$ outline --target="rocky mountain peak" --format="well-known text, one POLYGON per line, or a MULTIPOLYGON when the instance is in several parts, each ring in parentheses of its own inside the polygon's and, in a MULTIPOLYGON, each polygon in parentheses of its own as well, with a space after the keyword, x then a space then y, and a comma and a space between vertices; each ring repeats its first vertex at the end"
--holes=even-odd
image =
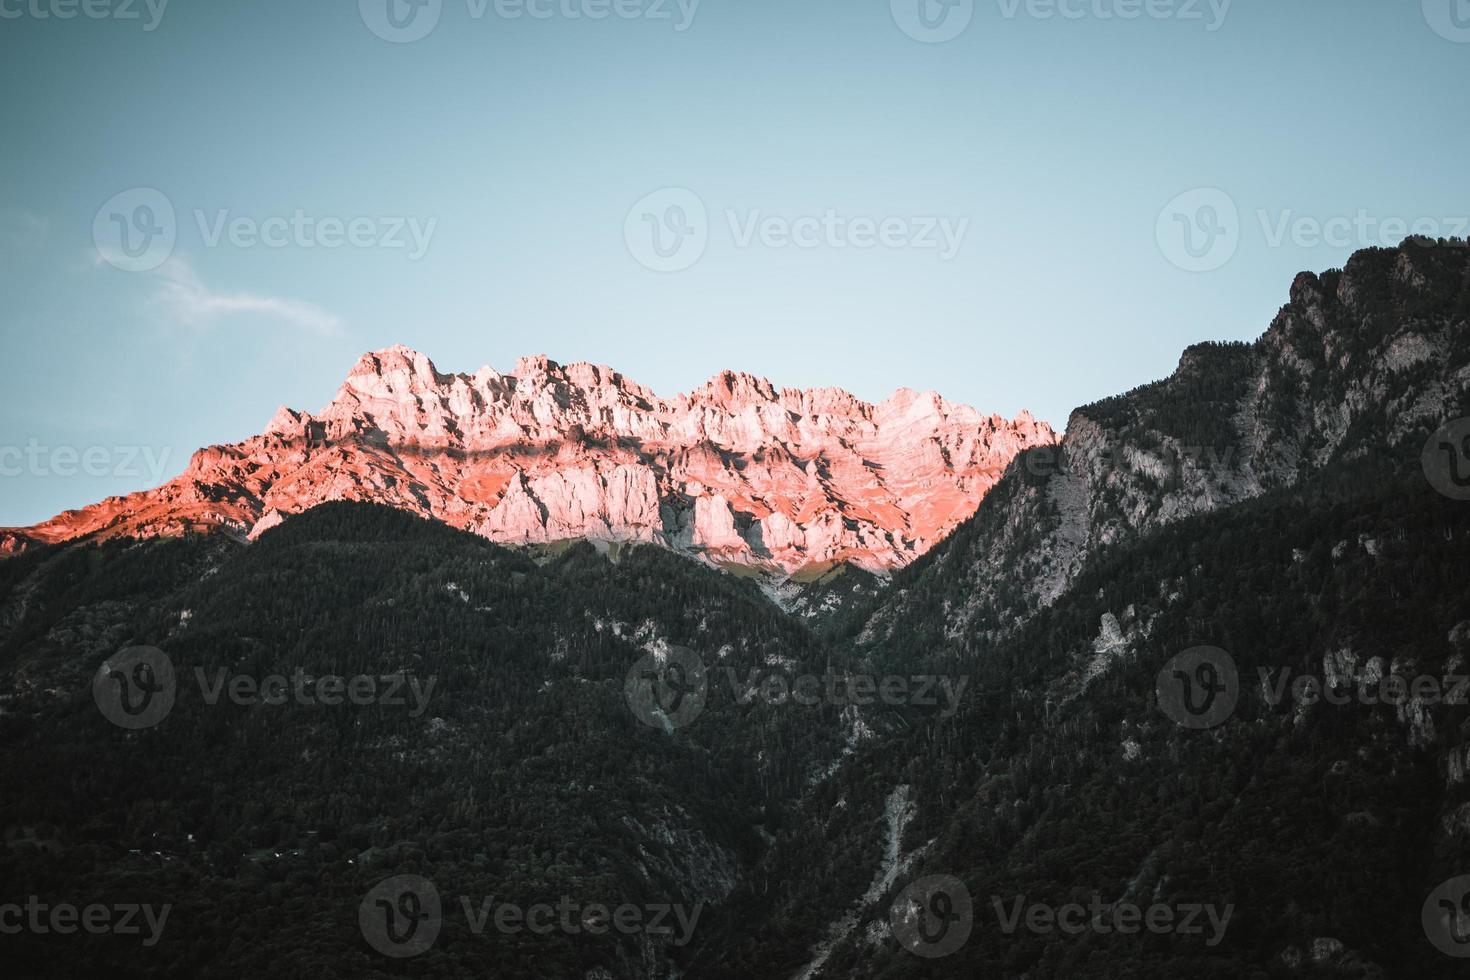
POLYGON ((1029 454, 985 501, 972 522, 916 567, 869 623, 868 639, 884 637, 897 611, 932 604, 928 613, 946 622, 946 635, 991 643, 1060 597, 1096 549, 1143 538, 1180 521, 1301 485, 1329 467, 1391 461, 1417 469, 1426 434, 1461 414, 1470 381, 1470 247, 1452 238, 1358 251, 1339 269, 1299 273, 1291 282, 1288 300, 1255 342, 1198 343, 1186 348, 1173 375, 1072 411, 1060 447, 1029 454), (1025 583, 998 590, 992 582, 1025 583))
POLYGON ((385 503, 510 543, 540 543, 574 538, 658 543, 717 561, 779 574, 849 562, 877 574, 908 564, 970 515, 1018 451, 1056 440, 1052 429, 1025 412, 1012 422, 946 401, 935 393, 901 389, 875 407, 838 388, 778 389, 765 377, 725 370, 691 393, 666 399, 608 367, 583 362, 564 366, 544 355, 522 356, 507 375, 487 366, 471 374, 443 374, 424 353, 397 345, 361 355, 329 404, 316 415, 282 406, 259 437, 198 451, 184 476, 155 490, 100 504, 9 535, 9 547, 93 535, 155 536, 220 526, 255 535, 322 501, 346 499, 385 503))

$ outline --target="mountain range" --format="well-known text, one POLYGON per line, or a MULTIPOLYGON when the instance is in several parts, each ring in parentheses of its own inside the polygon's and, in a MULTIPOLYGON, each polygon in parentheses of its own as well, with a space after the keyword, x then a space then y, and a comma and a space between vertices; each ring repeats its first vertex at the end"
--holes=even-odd
POLYGON ((1062 438, 1025 416, 1010 423, 907 391, 871 407, 834 391, 784 392, 744 375, 721 375, 696 393, 664 402, 603 368, 525 360, 510 374, 443 375, 406 348, 368 354, 319 416, 283 410, 257 439, 200 452, 179 481, 16 532, 0 573, 0 874, 13 894, 172 905, 170 924, 151 948, 119 936, 6 936, 9 959, 26 975, 395 977, 773 978, 1448 978, 1462 975, 1470 908, 1441 900, 1470 870, 1470 705, 1426 688, 1465 675, 1470 655, 1470 505, 1430 462, 1470 444, 1470 258, 1465 242, 1413 239, 1295 279, 1278 314, 1255 342, 1193 345, 1170 376, 1073 411, 1062 438), (473 928, 479 902, 554 903, 561 897, 604 906, 671 904, 703 912, 689 937, 473 928), (289 676, 294 672, 433 680, 427 707, 209 701, 191 678, 289 676), (1215 931, 1136 934, 1005 925, 1013 901, 1029 906, 1224 910, 1215 931), (166 718, 128 729, 99 713, 97 678, 115 679, 118 651, 142 645, 164 652, 180 686, 166 718), (395 960, 362 925, 375 888, 404 876, 433 882, 444 906, 431 947, 395 960), (814 619, 772 585, 831 564, 872 578, 814 619), (796 678, 875 678, 946 697, 798 699, 796 678), (1205 723, 1179 712, 1168 684, 1198 678, 1227 709, 1205 723), (949 944, 914 940, 914 894, 942 920, 972 925, 949 944), (639 680, 678 662, 679 697, 649 706, 639 680), (1214 674, 1181 672, 1204 650, 1214 674))
POLYGON ((195 452, 184 474, 157 489, 109 499, 30 528, 0 531, 0 550, 17 551, 31 544, 122 536, 143 538, 217 529, 254 539, 284 519, 329 500, 385 503, 508 544, 545 544, 573 540, 658 543, 727 566, 767 573, 772 579, 812 578, 847 564, 879 576, 911 562, 968 517, 1017 452, 1055 441, 1053 429, 1024 412, 1010 421, 904 388, 874 406, 836 388, 778 390, 764 379, 725 370, 693 393, 666 400, 608 367, 582 363, 562 366, 542 356, 522 358, 507 375, 486 366, 473 374, 442 374, 423 353, 399 346, 362 355, 327 408, 314 415, 282 407, 259 437, 195 452))

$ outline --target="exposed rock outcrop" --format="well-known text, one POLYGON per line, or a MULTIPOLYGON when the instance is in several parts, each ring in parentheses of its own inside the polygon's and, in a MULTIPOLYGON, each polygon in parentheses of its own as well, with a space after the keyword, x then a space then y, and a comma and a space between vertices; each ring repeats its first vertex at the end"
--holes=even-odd
POLYGON ((26 530, 0 534, 0 546, 16 551, 33 542, 116 535, 147 537, 222 527, 253 537, 318 502, 345 499, 386 503, 512 544, 542 543, 575 538, 659 543, 732 564, 787 574, 812 565, 847 562, 879 574, 907 564, 968 517, 1017 452, 1055 441, 1051 428, 1024 412, 1012 421, 904 388, 875 406, 839 389, 778 389, 762 378, 726 370, 690 394, 665 399, 607 367, 582 363, 562 366, 543 356, 525 357, 506 375, 486 366, 473 374, 442 374, 424 353, 397 346, 360 357, 330 404, 316 415, 281 407, 260 437, 197 452, 183 475, 155 490, 113 498, 26 530))

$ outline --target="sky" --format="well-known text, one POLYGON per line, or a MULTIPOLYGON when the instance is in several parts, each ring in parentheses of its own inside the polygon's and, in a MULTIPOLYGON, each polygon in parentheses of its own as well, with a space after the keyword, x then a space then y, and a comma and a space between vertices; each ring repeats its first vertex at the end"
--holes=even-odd
POLYGON ((907 386, 1011 417, 1024 408, 1062 428, 1072 408, 1168 375, 1189 343, 1256 338, 1284 302, 1295 272, 1340 267, 1352 251, 1419 233, 1465 236, 1470 219, 1470 0, 324 0, 0 0, 0 525, 20 525, 178 475, 195 449, 257 434, 279 406, 323 408, 361 352, 402 343, 427 353, 441 371, 509 370, 522 354, 607 364, 665 396, 690 390, 727 367, 766 376, 780 387, 841 386, 872 402, 907 386))

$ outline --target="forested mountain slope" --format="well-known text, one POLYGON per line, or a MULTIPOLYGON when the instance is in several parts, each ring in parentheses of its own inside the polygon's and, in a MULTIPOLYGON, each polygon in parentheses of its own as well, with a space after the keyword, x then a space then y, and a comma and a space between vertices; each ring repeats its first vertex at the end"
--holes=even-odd
POLYGON ((1470 374, 1470 250, 1463 242, 1408 241, 1400 248, 1357 252, 1342 270, 1298 275, 1289 302, 1254 344, 1199 344, 1185 351, 1172 377, 1073 411, 1060 448, 1040 447, 1021 454, 970 521, 895 578, 892 587, 864 623, 861 642, 882 646, 883 638, 919 628, 934 642, 973 650, 1004 635, 1039 609, 1056 602, 1098 548, 1309 479, 1318 479, 1336 461, 1392 461, 1417 455, 1428 432, 1458 416, 1470 374))
POLYGON ((1461 965, 1427 940, 1421 907, 1436 885, 1470 871, 1470 797, 1464 788, 1470 726, 1459 677, 1470 672, 1470 504, 1431 485, 1423 461, 1468 432, 1440 428, 1470 413, 1470 253, 1459 243, 1413 243, 1357 254, 1343 271, 1297 277, 1290 303, 1256 344, 1191 347, 1173 377, 1075 412, 1059 452, 1032 450, 1018 458, 972 519, 848 622, 846 634, 878 669, 895 662, 970 679, 965 709, 859 751, 809 802, 804 821, 766 862, 776 888, 750 900, 767 923, 708 975, 794 975, 820 961, 816 977, 1056 976, 1453 976, 1461 965), (1054 908, 1069 901, 1214 903, 1236 917, 1215 945, 1181 937, 1005 932, 997 916, 1018 895, 1054 908), (919 958, 895 940, 888 913, 907 883, 929 875, 953 875, 974 898, 974 933, 946 957, 919 958), (1159 702, 1180 655, 1203 646, 1229 654, 1233 710, 1213 728, 1182 727, 1159 702), (898 848, 906 872, 872 896, 885 804, 901 786, 909 812, 898 848), (833 904, 855 903, 833 943, 833 904), (1383 704, 1382 685, 1408 690, 1402 704, 1383 704))
POLYGON ((1437 885, 1470 869, 1470 717, 1464 684, 1470 666, 1470 506, 1443 498, 1417 478, 1356 470, 1333 489, 1293 490, 1175 524, 1142 541, 1102 551, 1061 598, 984 654, 941 654, 917 644, 906 655, 971 678, 964 710, 858 752, 808 803, 804 820, 766 862, 775 897, 756 902, 764 926, 728 939, 737 949, 700 976, 794 976, 842 906, 861 897, 875 870, 883 802, 904 785, 913 809, 900 851, 913 857, 903 876, 866 907, 819 977, 1454 977, 1464 966, 1432 946, 1421 924, 1421 905, 1437 885), (1200 937, 1003 933, 994 899, 1006 910, 1022 894, 1028 903, 1105 902, 1234 907, 1222 940, 1211 947, 1200 937), (909 881, 946 874, 961 880, 974 900, 974 929, 964 947, 940 959, 919 958, 893 940, 890 905, 909 881), (1159 705, 1159 676, 1175 656, 1199 645, 1220 648, 1232 658, 1240 692, 1232 714, 1215 729, 1183 728, 1159 705), (1306 676, 1345 705, 1292 687, 1306 676), (1414 683, 1432 677, 1445 704, 1414 683))
MULTIPOLYGON (((7 894, 62 895, 79 905, 95 900, 174 903, 171 923, 154 949, 115 937, 74 937, 57 960, 57 936, 6 936, 6 958, 29 975, 278 975, 360 977, 390 974, 388 962, 363 943, 355 917, 371 884, 391 874, 427 875, 445 895, 531 903, 576 895, 581 902, 717 904, 748 872, 792 801, 843 751, 841 710, 820 705, 793 715, 756 698, 741 704, 719 670, 727 666, 742 678, 769 661, 819 673, 836 657, 748 583, 650 545, 624 549, 611 560, 583 544, 542 565, 472 535, 386 508, 337 503, 309 511, 245 548, 214 536, 43 549, 0 564, 4 689, 0 724, 0 825, 14 845, 0 851, 7 894), (107 721, 93 701, 93 675, 108 658, 135 644, 155 645, 171 658, 179 684, 171 711, 155 725, 130 732, 107 721), (683 647, 710 663, 707 704, 696 720, 670 733, 639 720, 625 694, 629 672, 643 657, 683 647), (232 703, 229 693, 206 700, 221 671, 258 680, 299 670, 309 675, 408 677, 396 695, 404 704, 232 703)), ((684 951, 650 937, 471 935, 457 911, 419 968, 435 976, 481 976, 492 961, 498 976, 578 975, 601 967, 615 976, 662 974, 684 951)))

